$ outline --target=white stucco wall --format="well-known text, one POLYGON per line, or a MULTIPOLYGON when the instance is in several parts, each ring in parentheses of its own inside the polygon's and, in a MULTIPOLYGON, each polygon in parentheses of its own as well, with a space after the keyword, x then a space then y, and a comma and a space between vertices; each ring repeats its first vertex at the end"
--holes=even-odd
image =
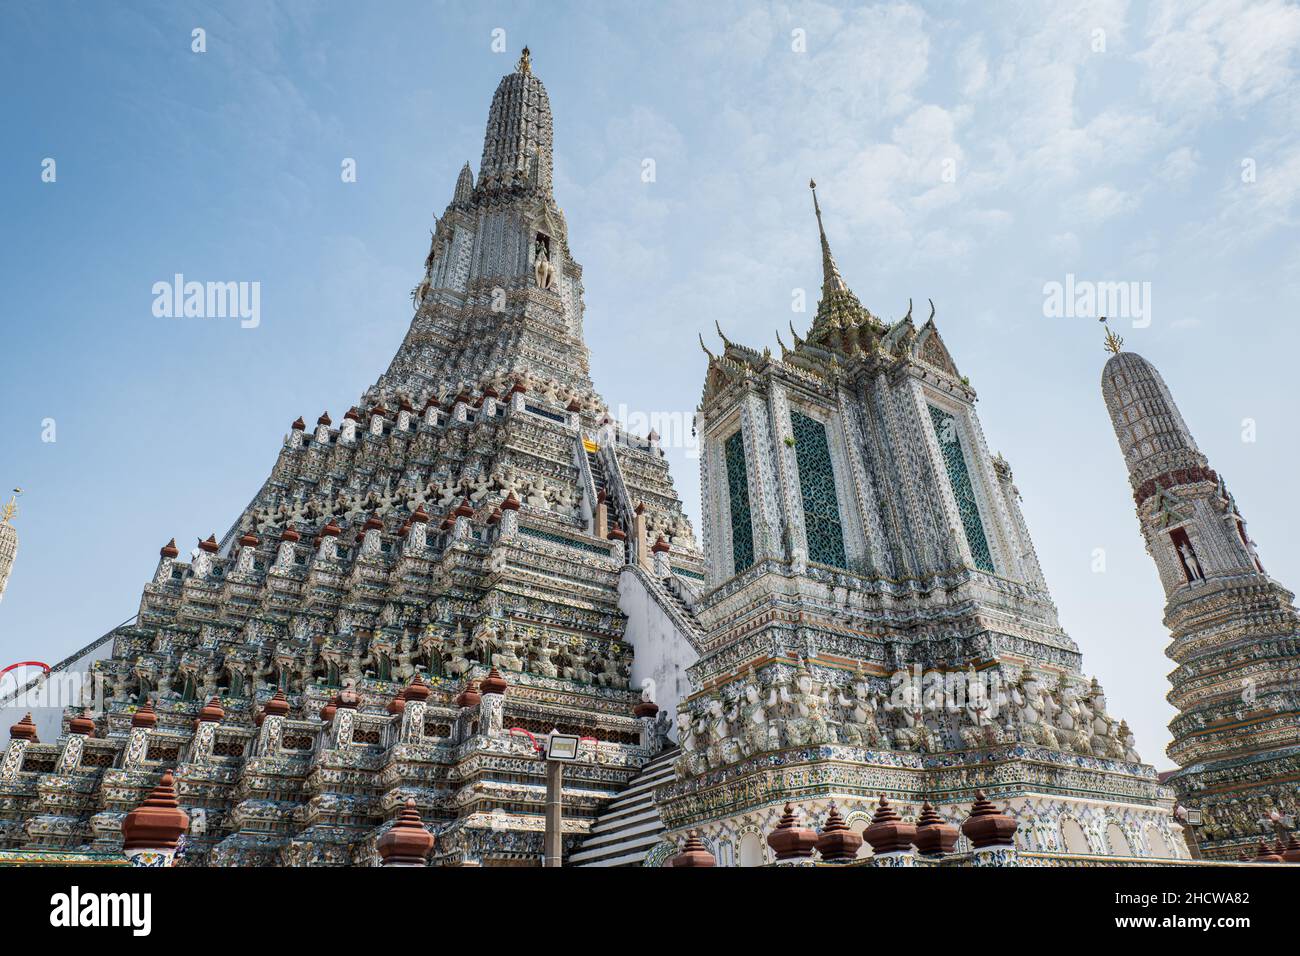
MULTIPOLYGON (((8 747, 8 728, 19 721, 29 711, 37 728, 38 739, 43 743, 55 743, 62 732, 63 706, 79 703, 83 677, 96 661, 110 657, 114 642, 110 640, 97 647, 84 651, 72 660, 61 670, 52 674, 52 680, 58 687, 42 687, 10 700, 13 691, 17 689, 12 680, 0 680, 0 751, 8 747)), ((33 675, 33 669, 24 672, 24 681, 33 675)))
POLYGON ((673 717, 674 727, 672 735, 676 740, 675 720, 677 704, 689 694, 689 684, 685 668, 695 662, 698 656, 685 637, 650 594, 634 572, 624 571, 619 578, 619 606, 628 619, 625 638, 635 649, 631 672, 632 686, 636 688, 644 687, 647 680, 652 681, 654 701, 673 717))

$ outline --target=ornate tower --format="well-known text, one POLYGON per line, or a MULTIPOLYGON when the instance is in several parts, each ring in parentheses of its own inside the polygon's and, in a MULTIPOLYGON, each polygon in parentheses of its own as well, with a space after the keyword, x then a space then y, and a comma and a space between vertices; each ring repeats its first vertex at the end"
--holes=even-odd
POLYGON ((1172 637, 1166 653, 1175 663, 1168 699, 1180 712, 1169 726, 1174 738, 1166 752, 1181 768, 1169 779, 1186 807, 1203 811, 1204 823, 1196 835, 1205 856, 1235 860, 1242 850, 1254 851, 1259 836, 1273 836, 1270 813, 1297 814, 1297 779, 1300 775, 1300 697, 1295 676, 1300 672, 1300 622, 1292 603, 1294 595, 1267 575, 1247 531, 1245 521, 1224 482, 1201 453, 1158 371, 1138 354, 1122 351, 1122 341, 1109 333, 1108 348, 1114 353, 1102 372, 1102 391, 1129 474, 1139 525, 1167 596, 1164 622, 1172 637))
POLYGON ((1138 758, 1127 726, 1107 713, 1104 693, 1082 673, 1079 648, 1061 628, 1023 518, 1009 464, 987 450, 970 382, 960 373, 931 315, 917 325, 911 313, 887 323, 864 306, 845 281, 830 249, 814 190, 822 266, 821 298, 810 329, 775 354, 723 339, 721 354, 710 353, 698 423, 703 438, 702 489, 708 588, 694 607, 703 632, 692 681, 701 689, 679 707, 680 780, 660 793, 661 815, 678 834, 697 829, 719 861, 762 862, 761 833, 775 825, 787 800, 798 800, 814 817, 832 802, 864 823, 882 791, 910 817, 927 801, 959 823, 981 786, 1012 805, 1024 850, 1167 858, 1187 853, 1171 821, 1172 794, 1138 758))
POLYGON ((11 521, 17 515, 17 495, 21 489, 15 489, 15 493, 0 513, 0 600, 2 600, 10 573, 16 559, 18 544, 18 534, 11 521))
POLYGON ((11 747, 0 767, 0 851, 114 853, 121 845, 121 819, 170 767, 192 823, 184 861, 191 864, 328 865, 377 863, 385 835, 410 804, 436 837, 435 864, 540 863, 546 787, 537 739, 555 729, 583 737, 579 758, 565 773, 565 840, 571 844, 665 742, 650 696, 672 708, 681 694, 672 661, 694 658, 677 598, 703 579, 703 566, 656 440, 619 431, 590 381, 583 333, 582 275, 551 187, 552 127, 548 96, 525 53, 492 98, 477 181, 467 163, 437 224, 414 298, 412 325, 388 369, 342 418, 293 423, 269 477, 221 541, 210 535, 186 562, 174 542, 164 547, 135 622, 112 632, 113 657, 95 664, 105 690, 105 712, 91 721, 69 712, 59 740, 11 747))

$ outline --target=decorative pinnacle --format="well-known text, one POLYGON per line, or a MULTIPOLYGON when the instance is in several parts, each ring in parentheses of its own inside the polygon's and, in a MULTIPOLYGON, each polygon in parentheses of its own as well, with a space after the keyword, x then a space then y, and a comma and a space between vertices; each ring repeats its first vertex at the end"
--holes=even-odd
POLYGON ((842 278, 831 252, 826 234, 823 227, 822 216, 816 192, 816 180, 810 179, 809 186, 813 194, 815 214, 817 219, 823 262, 823 293, 834 290, 839 291, 848 291, 847 285, 842 278))
POLYGON ((522 51, 516 67, 516 72, 526 75, 531 74, 531 56, 529 48, 525 46, 522 51))
POLYGON ((10 501, 4 505, 2 511, 0 511, 0 524, 9 524, 13 518, 17 513, 17 505, 16 500, 18 495, 22 494, 22 488, 14 488, 10 501))
POLYGON ((1107 351, 1117 355, 1122 349, 1123 343, 1123 339, 1115 334, 1108 324, 1107 318, 1103 316, 1099 321, 1106 325, 1106 335, 1104 347, 1107 351))

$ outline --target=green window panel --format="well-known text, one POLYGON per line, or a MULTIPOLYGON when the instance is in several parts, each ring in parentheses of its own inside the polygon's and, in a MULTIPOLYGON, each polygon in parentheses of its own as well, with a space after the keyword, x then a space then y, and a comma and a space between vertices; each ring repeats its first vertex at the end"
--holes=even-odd
POLYGON ((842 528, 828 441, 825 426, 816 420, 797 412, 791 412, 791 420, 802 498, 808 558, 812 561, 841 568, 847 567, 842 528))
POLYGON ((734 573, 738 574, 752 566, 754 562, 753 532, 749 498, 746 460, 742 434, 739 430, 725 440, 724 447, 729 492, 734 568, 734 573))
POLYGON ((978 569, 991 573, 995 572, 990 550, 963 452, 954 416, 930 404, 929 410, 970 551, 978 569))

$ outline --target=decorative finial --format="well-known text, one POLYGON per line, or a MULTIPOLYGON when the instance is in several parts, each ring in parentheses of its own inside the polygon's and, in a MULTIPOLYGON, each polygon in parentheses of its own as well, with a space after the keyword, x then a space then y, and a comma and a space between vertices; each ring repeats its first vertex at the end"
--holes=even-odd
POLYGON ((22 493, 22 488, 14 488, 10 501, 4 505, 2 511, 0 511, 0 524, 9 524, 17 513, 16 497, 22 493))
POLYGON ((703 340, 701 332, 699 335, 699 342, 702 349, 709 358, 711 362, 716 361, 717 357, 708 349, 703 340))
POLYGON ((1123 339, 1114 333, 1112 329, 1108 326, 1107 318, 1103 316, 1099 319, 1106 327, 1106 335, 1104 347, 1109 353, 1118 354, 1122 349, 1123 343, 1123 339))
POLYGON ((529 48, 525 46, 522 51, 516 67, 516 71, 527 76, 531 73, 531 57, 529 48))
POLYGON ((823 298, 830 291, 847 291, 848 287, 841 276, 830 249, 828 240, 823 225, 821 212, 816 192, 816 180, 810 179, 809 186, 813 193, 815 215, 817 220, 823 261, 823 298))

